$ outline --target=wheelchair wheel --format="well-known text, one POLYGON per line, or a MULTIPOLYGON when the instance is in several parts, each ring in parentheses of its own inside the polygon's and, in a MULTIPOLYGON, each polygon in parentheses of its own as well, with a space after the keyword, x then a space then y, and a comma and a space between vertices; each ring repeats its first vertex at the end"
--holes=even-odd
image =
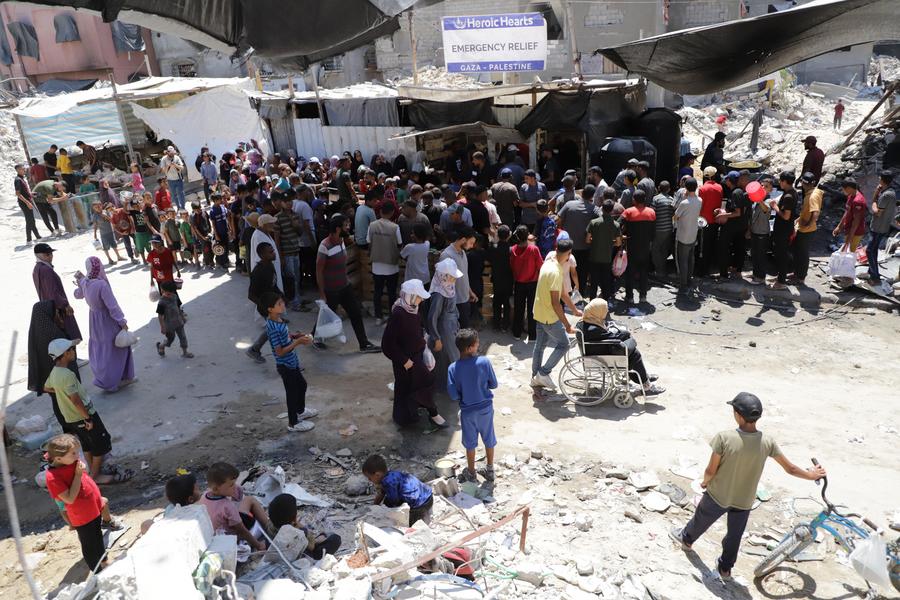
POLYGON ((593 406, 601 403, 607 399, 615 388, 614 383, 614 373, 604 364, 599 360, 593 357, 578 356, 566 362, 561 369, 558 379, 559 389, 569 401, 582 406, 593 406))
POLYGON ((627 409, 632 407, 634 403, 634 399, 631 393, 626 390, 621 389, 616 391, 613 397, 613 402, 616 407, 622 409, 627 409))

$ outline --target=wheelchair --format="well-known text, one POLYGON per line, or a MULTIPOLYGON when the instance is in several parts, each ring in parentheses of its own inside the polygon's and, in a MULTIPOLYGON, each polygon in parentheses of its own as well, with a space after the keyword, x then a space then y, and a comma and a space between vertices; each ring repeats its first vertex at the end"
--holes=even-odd
POLYGON ((569 401, 581 406, 594 406, 611 399, 616 408, 630 409, 640 394, 642 403, 647 401, 640 375, 629 368, 627 349, 617 340, 610 340, 598 342, 588 342, 584 340, 583 332, 579 329, 573 339, 558 377, 558 388, 569 401), (585 355, 584 350, 602 345, 610 353, 599 355, 585 355), (638 384, 634 384, 629 380, 632 373, 638 378, 638 384))

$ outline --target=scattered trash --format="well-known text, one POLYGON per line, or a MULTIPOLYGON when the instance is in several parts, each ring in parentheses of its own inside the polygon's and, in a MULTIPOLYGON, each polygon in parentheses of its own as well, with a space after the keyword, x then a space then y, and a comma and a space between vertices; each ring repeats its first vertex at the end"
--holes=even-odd
POLYGON ((511 415, 512 413, 512 409, 508 407, 502 407, 500 411, 502 415, 507 416, 511 415))
POLYGON ((352 452, 349 448, 341 448, 335 452, 336 456, 341 457, 351 457, 353 453, 352 452))
POLYGON ((146 461, 141 461, 140 469, 143 470, 145 470, 149 468, 150 464, 146 461))
POLYGON ((280 419, 284 419, 288 417, 288 412, 282 412, 278 414, 276 418, 280 419))
POLYGON ((158 441, 163 442, 171 441, 175 439, 174 436, 170 435, 161 435, 163 436, 159 436, 158 441))
POLYGON ((641 497, 641 505, 647 510, 658 512, 665 512, 670 507, 671 502, 668 496, 656 491, 649 491, 641 497))
POLYGON ((633 472, 629 475, 628 480, 629 483, 634 486, 637 491, 643 491, 658 486, 661 482, 655 473, 647 471, 642 472, 633 472))
POLYGON ((756 492, 756 498, 762 502, 766 502, 770 500, 772 496, 771 492, 761 485, 759 485, 756 492))
POLYGON ((355 434, 359 430, 358 426, 354 424, 351 424, 344 428, 339 430, 340 435, 345 437, 349 437, 355 434))
POLYGON ((658 327, 655 323, 648 321, 643 321, 640 323, 640 327, 644 330, 650 331, 655 329, 658 327))

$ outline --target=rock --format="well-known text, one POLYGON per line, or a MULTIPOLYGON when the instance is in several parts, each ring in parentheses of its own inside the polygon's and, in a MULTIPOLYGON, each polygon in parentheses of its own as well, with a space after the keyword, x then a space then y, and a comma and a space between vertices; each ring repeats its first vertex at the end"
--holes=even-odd
POLYGON ((575 570, 570 565, 553 565, 551 568, 552 573, 556 578, 568 583, 575 585, 577 585, 579 579, 575 570))
POLYGON ((757 345, 755 341, 750 341, 749 344, 750 347, 757 347, 757 345))
POLYGON ((594 568, 592 564, 586 557, 581 557, 576 560, 575 566, 577 571, 580 576, 588 576, 594 574, 594 568))
POLYGON ((574 524, 577 529, 584 532, 588 531, 592 528, 593 524, 593 520, 591 516, 583 514, 577 516, 574 524))
POLYGON ((351 457, 352 455, 352 451, 348 448, 341 448, 335 452, 335 455, 339 457, 351 457))
POLYGON ((692 600, 698 596, 697 588, 685 577, 666 571, 652 571, 641 576, 640 581, 645 587, 649 597, 655 600, 692 600))
POLYGON ((595 499, 597 496, 596 492, 592 490, 587 490, 583 489, 576 492, 576 496, 580 501, 584 502, 595 499))
POLYGON ((611 469, 606 471, 605 476, 609 478, 613 478, 623 480, 627 480, 629 477, 629 471, 622 469, 611 469))
POLYGON ((668 483, 662 483, 656 490, 669 497, 673 504, 680 505, 685 499, 687 494, 683 489, 675 485, 668 483))
POLYGON ((316 564, 317 567, 325 571, 331 571, 338 562, 334 555, 330 554, 325 554, 316 564))
POLYGON ((317 588, 333 580, 333 575, 329 572, 316 567, 312 567, 304 573, 304 578, 311 587, 317 588))
POLYGON ((591 592, 587 592, 580 589, 580 584, 577 588, 575 585, 567 585, 565 589, 564 596, 567 600, 596 600, 596 596, 591 592))
POLYGON ((656 491, 651 491, 641 497, 641 505, 647 510, 658 512, 665 512, 670 507, 671 502, 668 496, 656 491))
POLYGON ((656 487, 661 483, 657 475, 653 472, 647 471, 641 472, 634 472, 629 475, 628 480, 638 491, 641 491, 656 487))
POLYGON ((314 446, 308 448, 308 452, 313 456, 317 456, 321 455, 321 451, 318 447, 314 446))
POLYGON ((614 588, 601 579, 595 576, 591 576, 589 577, 584 577, 579 580, 578 587, 582 590, 591 594, 604 596, 601 595, 605 585, 608 586, 614 590, 614 588))
POLYGON ((358 474, 350 476, 346 481, 344 487, 345 493, 349 496, 360 496, 366 494, 369 488, 369 480, 364 475, 358 474))
POLYGON ((47 537, 40 537, 35 539, 33 543, 31 548, 32 552, 39 552, 45 550, 46 547, 49 541, 47 537))
POLYGON ((624 516, 629 518, 638 523, 643 523, 643 519, 639 513, 630 509, 625 509, 624 516))
POLYGON ((648 593, 646 588, 642 582, 632 575, 625 579, 619 589, 621 596, 623 600, 646 600, 648 597, 648 593))
POLYGON ((537 562, 527 561, 516 564, 513 569, 517 574, 517 578, 520 579, 537 587, 541 586, 545 578, 548 574, 542 564, 537 562))
POLYGON ((371 584, 368 579, 350 579, 349 578, 341 581, 334 589, 334 598, 340 598, 343 600, 366 600, 371 597, 371 584))
POLYGON ((544 455, 542 450, 536 448, 531 450, 531 457, 535 459, 539 459, 543 458, 544 455))

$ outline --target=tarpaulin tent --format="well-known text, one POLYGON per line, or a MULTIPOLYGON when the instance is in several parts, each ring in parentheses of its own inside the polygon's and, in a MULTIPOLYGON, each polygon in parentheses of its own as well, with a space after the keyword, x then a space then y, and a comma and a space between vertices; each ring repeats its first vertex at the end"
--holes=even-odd
MULTIPOLYGON (((222 86, 187 98, 167 108, 150 109, 132 103, 134 114, 154 130, 159 138, 172 140, 184 156, 192 156, 205 146, 211 148, 235 148, 241 142, 257 141, 264 156, 268 156, 269 150, 266 131, 258 112, 252 107, 246 94, 235 86, 222 86)), ((201 175, 196 171, 193 161, 187 161, 188 180, 197 180, 201 175)))
POLYGON ((491 109, 493 102, 492 98, 484 99, 453 103, 423 101, 417 102, 407 107, 407 115, 411 124, 418 130, 425 130, 472 123, 477 121, 496 126, 498 123, 491 109))
POLYGON ((120 21, 175 35, 225 53, 242 52, 252 48, 260 58, 292 67, 304 68, 309 64, 372 42, 399 29, 397 15, 414 4, 429 4, 429 0, 241 0, 30 0, 34 4, 75 8, 100 14, 105 22, 120 21))
POLYGON ((815 0, 809 3, 787 10, 722 24, 692 28, 648 38, 597 51, 630 73, 639 74, 667 89, 684 94, 705 94, 729 88, 836 49, 868 42, 900 39, 900 2, 896 0, 815 0))

